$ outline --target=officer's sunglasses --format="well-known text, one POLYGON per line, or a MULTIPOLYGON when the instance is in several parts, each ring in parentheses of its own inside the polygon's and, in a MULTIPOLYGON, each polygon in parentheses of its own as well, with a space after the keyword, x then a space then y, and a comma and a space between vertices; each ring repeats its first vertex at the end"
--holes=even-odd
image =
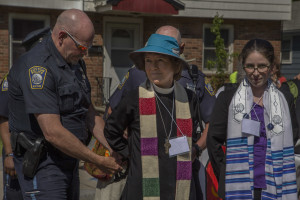
POLYGON ((63 29, 66 33, 74 42, 77 48, 82 51, 85 51, 89 49, 90 48, 86 46, 81 44, 78 42, 76 40, 67 30, 63 28, 63 29))

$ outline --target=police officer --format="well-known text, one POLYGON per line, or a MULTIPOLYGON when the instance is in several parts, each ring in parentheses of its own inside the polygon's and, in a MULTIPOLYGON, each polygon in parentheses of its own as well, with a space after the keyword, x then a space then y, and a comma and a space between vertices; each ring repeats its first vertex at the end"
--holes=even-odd
MULTIPOLYGON (((206 148, 206 138, 209 125, 209 117, 213 109, 214 103, 216 99, 212 88, 205 76, 195 65, 189 69, 183 69, 182 71, 181 78, 178 82, 183 85, 183 87, 187 88, 195 92, 198 98, 199 102, 199 107, 202 119, 205 124, 205 128, 202 130, 202 134, 197 138, 197 140, 194 151, 194 157, 200 157, 202 150, 206 148)), ((109 115, 118 104, 126 92, 131 90, 137 87, 146 80, 145 72, 138 70, 134 65, 128 72, 119 85, 116 91, 112 95, 109 100, 109 104, 106 109, 105 118, 109 115)), ((181 35, 178 29, 172 26, 167 25, 159 28, 156 32, 158 34, 167 35, 176 38, 180 48, 180 54, 182 54, 184 50, 185 43, 181 42, 181 35)), ((196 170, 195 174, 193 174, 196 184, 197 189, 201 189, 200 188, 200 184, 197 176, 200 166, 200 162, 196 170)), ((197 190, 197 199, 202 199, 202 195, 200 190, 197 190)), ((193 165, 197 163, 195 161, 193 165)))
POLYGON ((97 139, 102 141, 101 137, 103 121, 96 113, 91 103, 90 86, 86 73, 86 67, 82 58, 86 53, 94 38, 94 27, 88 16, 82 11, 75 9, 65 10, 60 14, 50 35, 24 55, 13 65, 8 76, 9 90, 9 122, 15 166, 24 199, 54 200, 66 199, 79 200, 79 182, 78 159, 94 163, 106 173, 114 173, 122 169, 114 157, 103 157, 94 153, 84 145, 88 137, 88 131, 92 132, 97 139))
MULTIPOLYGON (((3 144, 2 156, 3 164, 3 200, 21 200, 23 199, 16 173, 13 161, 13 156, 12 149, 10 141, 10 134, 8 126, 8 88, 7 73, 3 79, 1 83, 0 98, 1 105, 0 106, 0 129, 1 137, 3 144)), ((38 42, 40 42, 44 35, 48 33, 50 29, 49 27, 44 27, 46 28, 39 29, 29 33, 24 39, 21 45, 28 51, 32 47, 38 42)))
POLYGON ((23 199, 20 189, 19 183, 16 174, 13 161, 13 156, 12 149, 10 143, 10 135, 8 125, 8 95, 7 91, 8 89, 8 85, 6 75, 5 76, 3 80, 2 79, 0 94, 0 99, 1 103, 0 110, 0 131, 3 144, 2 154, 3 170, 3 200, 19 200, 23 199))

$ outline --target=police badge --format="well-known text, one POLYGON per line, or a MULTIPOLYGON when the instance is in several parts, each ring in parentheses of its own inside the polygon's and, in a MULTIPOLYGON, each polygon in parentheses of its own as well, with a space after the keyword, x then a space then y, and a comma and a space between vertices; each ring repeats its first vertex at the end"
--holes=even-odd
POLYGON ((209 81, 205 76, 205 88, 210 95, 213 96, 215 95, 214 90, 209 81))
POLYGON ((7 75, 9 74, 6 74, 3 80, 1 85, 2 91, 8 91, 8 86, 7 75))
POLYGON ((44 81, 46 76, 47 70, 46 68, 39 66, 34 66, 29 69, 29 75, 31 87, 31 89, 43 89, 44 81))

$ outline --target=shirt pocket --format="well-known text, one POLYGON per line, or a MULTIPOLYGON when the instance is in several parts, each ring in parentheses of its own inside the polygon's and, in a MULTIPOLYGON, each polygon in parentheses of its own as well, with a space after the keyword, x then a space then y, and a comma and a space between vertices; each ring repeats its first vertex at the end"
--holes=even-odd
POLYGON ((58 88, 59 98, 59 104, 60 112, 63 113, 67 113, 71 112, 75 110, 75 102, 77 94, 77 91, 74 85, 67 85, 58 88))

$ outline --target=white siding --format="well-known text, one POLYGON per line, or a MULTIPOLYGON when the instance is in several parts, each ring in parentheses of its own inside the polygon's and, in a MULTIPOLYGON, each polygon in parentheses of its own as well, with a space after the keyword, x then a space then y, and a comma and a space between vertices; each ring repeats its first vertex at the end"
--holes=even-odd
POLYGON ((185 10, 179 11, 179 16, 194 17, 206 17, 210 18, 215 16, 217 12, 225 18, 238 19, 278 20, 291 20, 291 0, 181 0, 185 5, 185 10))
POLYGON ((300 30, 300 1, 297 1, 292 3, 292 19, 288 21, 284 21, 283 24, 283 30, 284 32, 288 32, 296 30, 300 30))
POLYGON ((37 8, 56 9, 67 9, 74 8, 82 10, 83 4, 83 0, 0 0, 0 6, 13 6, 24 7, 37 8))

